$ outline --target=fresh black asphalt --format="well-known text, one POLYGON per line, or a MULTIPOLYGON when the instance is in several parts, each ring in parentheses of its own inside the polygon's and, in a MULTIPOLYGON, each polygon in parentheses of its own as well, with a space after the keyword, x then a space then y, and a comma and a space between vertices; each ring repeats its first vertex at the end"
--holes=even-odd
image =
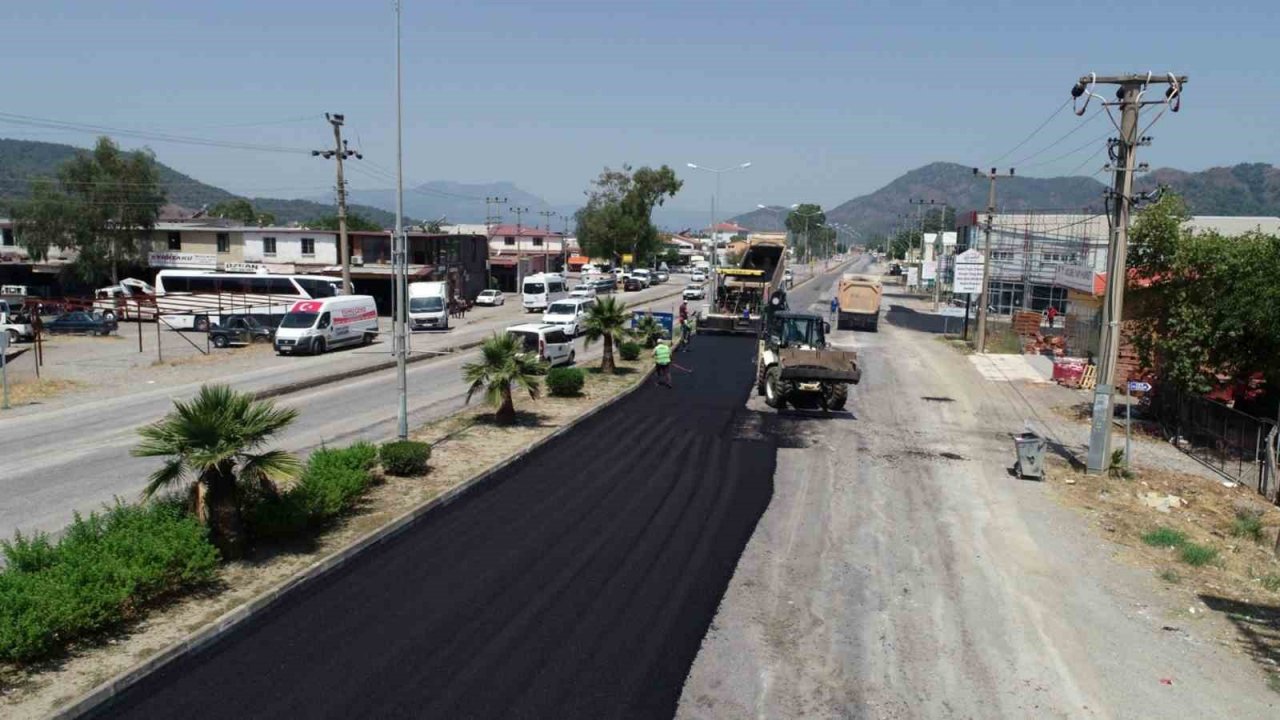
MULTIPOLYGON (((131 718, 359 718, 672 717, 687 673, 743 550, 771 497, 777 441, 765 427, 770 421, 743 408, 754 372, 754 338, 699 336, 690 351, 674 358, 692 373, 674 371, 674 390, 648 385, 531 454, 458 501, 424 518, 416 526, 245 624, 203 652, 182 659, 126 691, 98 715, 131 718)), ((815 288, 792 296, 807 303, 815 288)))

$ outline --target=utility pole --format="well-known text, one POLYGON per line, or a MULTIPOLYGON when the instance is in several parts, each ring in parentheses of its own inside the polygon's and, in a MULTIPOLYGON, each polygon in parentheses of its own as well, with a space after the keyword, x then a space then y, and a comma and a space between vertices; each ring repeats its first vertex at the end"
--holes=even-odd
POLYGON ((395 237, 393 244, 393 272, 395 285, 393 317, 394 345, 396 354, 399 403, 398 414, 398 438, 405 441, 408 437, 407 366, 408 339, 407 326, 407 251, 403 223, 403 184, 401 54, 401 2, 396 2, 396 142, 397 154, 396 173, 397 179, 396 200, 395 237))
POLYGON ((548 243, 550 239, 551 230, 550 229, 550 218, 556 214, 553 211, 547 210, 536 213, 544 218, 544 228, 547 234, 543 241, 544 253, 544 271, 550 271, 549 260, 549 247, 548 243))
POLYGON ((1074 100, 1086 95, 1084 106, 1076 109, 1078 115, 1083 114, 1090 99, 1096 97, 1107 107, 1120 107, 1119 139, 1114 144, 1114 183, 1107 195, 1111 204, 1112 222, 1100 347, 1100 364, 1095 389, 1087 467, 1089 474, 1107 472, 1111 460, 1111 428, 1113 415, 1117 357, 1121 338, 1124 292, 1127 275, 1127 235, 1133 201, 1133 178, 1136 168, 1136 150, 1139 145, 1149 143, 1149 138, 1140 138, 1138 132, 1139 113, 1142 105, 1163 104, 1175 112, 1179 110, 1182 86, 1187 82, 1186 76, 1156 77, 1149 73, 1103 77, 1091 75, 1081 77, 1071 90, 1074 100), (1099 83, 1118 86, 1115 102, 1107 102, 1091 91, 1099 83), (1142 96, 1153 82, 1167 85, 1163 99, 1143 101, 1142 96))
POLYGON ((337 179, 337 211, 339 238, 339 261, 341 266, 343 293, 351 294, 352 289, 350 274, 350 263, 349 242, 346 223, 347 213, 343 161, 349 158, 362 159, 362 155, 356 151, 349 150, 346 143, 341 136, 341 129, 344 123, 344 115, 325 113, 326 120, 332 125, 335 145, 333 150, 313 150, 310 154, 327 159, 336 159, 337 179))
MULTIPOLYGON (((983 272, 983 284, 979 299, 977 335, 977 353, 985 353, 986 332, 989 298, 991 259, 992 252, 991 245, 991 237, 996 207, 996 186, 997 180, 1015 177, 1015 168, 1010 168, 1007 175, 999 175, 996 167, 992 167, 988 173, 989 185, 988 203, 984 231, 983 272)), ((978 168, 974 168, 972 173, 976 176, 982 175, 978 168)))
POLYGON ((938 313, 940 302, 940 294, 942 271, 941 258, 945 251, 945 243, 943 238, 946 222, 946 217, 947 203, 943 202, 941 208, 941 214, 937 233, 935 237, 935 244, 934 259, 935 267, 933 311, 938 313))

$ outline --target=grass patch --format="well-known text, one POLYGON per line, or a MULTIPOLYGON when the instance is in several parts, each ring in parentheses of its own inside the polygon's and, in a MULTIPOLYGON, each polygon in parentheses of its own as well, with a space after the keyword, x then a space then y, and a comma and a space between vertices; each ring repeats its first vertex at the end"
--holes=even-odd
POLYGON ((10 383, 10 406, 16 406, 36 404, 81 387, 82 383, 70 380, 42 378, 42 379, 10 383))
POLYGON ((1237 508, 1231 529, 1231 534, 1236 537, 1246 538, 1256 542, 1262 542, 1264 531, 1262 513, 1252 508, 1237 508))
POLYGON ((1158 577, 1165 582, 1172 584, 1176 584, 1180 582, 1182 578, 1178 572, 1172 568, 1169 568, 1162 570, 1158 573, 1158 577))
POLYGON ((1187 543, 1187 536, 1182 532, 1166 527, 1159 527, 1142 535, 1142 541, 1148 545, 1155 547, 1181 547, 1187 543))
POLYGON ((1267 682, 1267 687, 1274 692, 1280 693, 1280 673, 1274 672, 1269 674, 1267 682))
POLYGON ((20 535, 2 545, 7 567, 0 574, 0 659, 24 664, 60 653, 69 643, 137 616, 146 604, 161 596, 213 580, 218 570, 218 555, 201 526, 175 503, 151 503, 144 505, 118 504, 104 512, 77 518, 56 544, 42 534, 27 539, 20 535))
POLYGON ((1181 547, 1180 556, 1183 562, 1196 567, 1204 566, 1214 561, 1218 556, 1218 551, 1214 548, 1207 546, 1194 543, 1187 543, 1181 547))
POLYGON ((1270 573, 1258 578, 1258 580, 1262 587, 1268 590, 1268 591, 1280 593, 1280 574, 1270 573))

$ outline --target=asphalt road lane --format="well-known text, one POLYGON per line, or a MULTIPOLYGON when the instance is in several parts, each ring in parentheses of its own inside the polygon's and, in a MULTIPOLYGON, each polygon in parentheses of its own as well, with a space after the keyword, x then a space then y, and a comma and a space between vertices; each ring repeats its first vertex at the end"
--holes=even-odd
POLYGON ((751 338, 699 337, 692 351, 676 357, 692 374, 676 373, 674 391, 649 385, 561 437, 407 532, 240 629, 212 648, 175 664, 125 693, 104 715, 116 717, 671 717, 683 682, 744 545, 771 499, 776 442, 759 427, 762 416, 743 409, 754 369, 751 338))

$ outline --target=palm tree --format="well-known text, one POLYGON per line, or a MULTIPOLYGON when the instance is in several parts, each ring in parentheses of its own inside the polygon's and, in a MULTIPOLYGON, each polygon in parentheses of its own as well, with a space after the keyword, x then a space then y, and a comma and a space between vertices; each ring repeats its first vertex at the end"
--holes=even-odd
POLYGON ((613 297, 607 297, 594 304, 587 313, 584 328, 585 339, 583 347, 588 347, 597 340, 604 339, 601 372, 615 373, 613 350, 614 343, 623 341, 626 336, 626 325, 628 318, 627 306, 613 297))
POLYGON ((227 560, 243 557, 247 541, 240 509, 240 491, 243 484, 252 483, 269 490, 274 489, 274 483, 294 477, 301 467, 296 456, 282 450, 258 451, 269 439, 289 425, 298 415, 293 409, 277 409, 272 402, 256 402, 251 394, 235 392, 225 385, 203 386, 191 402, 175 401, 175 409, 162 419, 139 430, 143 441, 132 450, 136 457, 166 457, 163 466, 150 476, 143 495, 148 497, 169 486, 194 480, 194 510, 198 520, 209 528, 211 540, 227 560))
POLYGON ((543 370, 542 364, 523 351, 522 341, 513 334, 503 333, 494 335, 481 345, 481 358, 479 362, 465 364, 462 369, 463 379, 470 384, 465 401, 469 402, 474 393, 483 390, 486 400, 497 408, 494 419, 498 424, 505 425, 515 422, 512 385, 526 389, 531 399, 536 399, 541 392, 537 377, 543 370))

